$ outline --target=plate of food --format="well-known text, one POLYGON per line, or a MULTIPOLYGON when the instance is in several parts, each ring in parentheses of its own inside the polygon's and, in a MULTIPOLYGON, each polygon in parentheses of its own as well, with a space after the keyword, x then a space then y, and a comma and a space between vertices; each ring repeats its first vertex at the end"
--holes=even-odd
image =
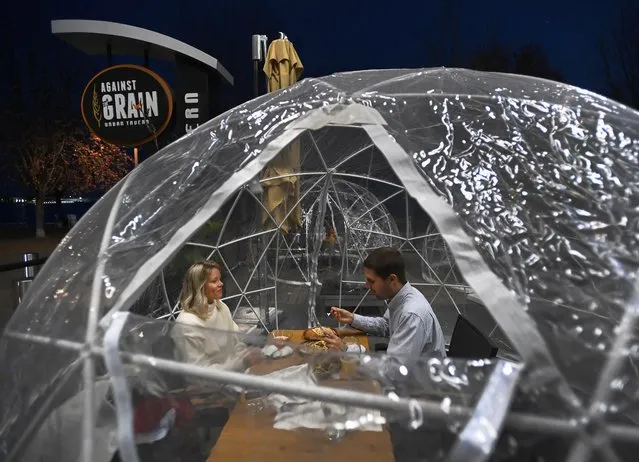
POLYGON ((298 351, 301 355, 310 356, 309 362, 313 375, 318 379, 324 379, 338 373, 341 368, 341 362, 339 357, 327 355, 329 348, 325 341, 321 339, 324 335, 325 329, 329 329, 334 332, 334 329, 318 327, 320 328, 309 329, 303 333, 305 338, 311 337, 320 338, 320 339, 308 340, 301 344, 298 351))
POLYGON ((328 378, 335 375, 339 373, 342 367, 342 363, 340 358, 334 357, 316 361, 312 366, 312 372, 315 377, 320 380, 328 378))
POLYGON ((300 354, 305 355, 314 355, 318 354, 325 353, 329 350, 328 346, 325 341, 321 340, 316 340, 314 341, 307 341, 301 344, 299 348, 300 354))
POLYGON ((284 333, 277 331, 273 331, 270 333, 270 337, 269 342, 275 345, 280 348, 284 347, 290 343, 290 336, 284 334, 284 333))
POLYGON ((303 332, 303 336, 304 340, 309 341, 319 341, 326 337, 328 332, 333 333, 331 334, 337 335, 337 331, 335 329, 328 327, 319 326, 313 328, 307 329, 303 332))

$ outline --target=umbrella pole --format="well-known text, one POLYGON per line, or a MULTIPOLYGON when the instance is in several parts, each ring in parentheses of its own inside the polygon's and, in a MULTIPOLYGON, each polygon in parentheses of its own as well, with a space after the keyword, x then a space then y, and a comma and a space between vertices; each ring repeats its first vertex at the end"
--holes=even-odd
POLYGON ((254 59, 253 62, 253 97, 255 98, 259 96, 259 73, 260 61, 254 59))
POLYGON ((264 61, 266 53, 267 36, 265 35, 254 34, 252 37, 252 50, 253 72, 253 97, 255 98, 259 96, 260 65, 264 61))
MULTIPOLYGON (((252 42, 253 80, 253 98, 259 97, 260 67, 265 57, 267 36, 263 35, 252 35, 252 42)), ((261 289, 265 289, 268 285, 267 276, 267 265, 266 260, 268 253, 267 249, 268 243, 268 239, 266 235, 262 235, 258 242, 260 248, 258 254, 264 253, 258 264, 259 284, 261 289)), ((264 290, 261 290, 259 296, 259 312, 263 325, 270 329, 270 318, 268 293, 264 290)), ((257 222, 262 225, 259 212, 257 222)), ((264 202, 263 191, 260 199, 264 202)), ((275 290, 277 290, 277 284, 276 285, 275 290)), ((277 310, 277 305, 274 309, 277 310)))

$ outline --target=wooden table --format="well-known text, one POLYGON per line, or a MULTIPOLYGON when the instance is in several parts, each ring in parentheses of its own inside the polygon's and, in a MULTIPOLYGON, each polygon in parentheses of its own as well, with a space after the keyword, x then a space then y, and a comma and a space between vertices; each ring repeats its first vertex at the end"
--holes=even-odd
MULTIPOLYGON (((369 460, 379 462, 393 462, 394 458, 389 434, 386 430, 381 432, 361 431, 349 432, 341 442, 329 441, 327 433, 321 430, 299 429, 291 431, 273 429, 275 411, 270 409, 253 412, 242 399, 231 415, 207 461, 212 462, 344 462, 355 460, 369 460)), ((283 368, 306 362, 304 358, 294 355, 284 359, 269 361, 252 368, 251 373, 262 375, 283 368)), ((288 335, 294 343, 302 343, 302 331, 280 331, 284 335, 288 335)), ((365 336, 359 335, 358 341, 368 349, 368 342, 365 336)), ((372 391, 373 384, 369 382, 362 388, 369 388, 361 391, 372 391)), ((321 385, 338 385, 329 382, 321 385)), ((342 388, 349 382, 343 382, 342 388)))

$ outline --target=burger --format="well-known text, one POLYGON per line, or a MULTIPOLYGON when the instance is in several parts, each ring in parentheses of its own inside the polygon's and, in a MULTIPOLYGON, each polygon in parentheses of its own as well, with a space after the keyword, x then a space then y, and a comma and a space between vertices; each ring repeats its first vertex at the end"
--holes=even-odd
POLYGON ((304 340, 309 341, 316 341, 324 339, 328 335, 326 334, 330 332, 337 336, 337 331, 331 328, 319 326, 305 330, 303 334, 304 340))

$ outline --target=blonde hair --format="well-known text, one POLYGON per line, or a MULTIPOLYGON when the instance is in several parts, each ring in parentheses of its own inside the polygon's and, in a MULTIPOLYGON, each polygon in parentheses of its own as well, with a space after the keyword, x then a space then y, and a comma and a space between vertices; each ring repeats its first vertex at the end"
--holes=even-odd
POLYGON ((221 266, 216 261, 204 260, 195 263, 187 270, 180 295, 180 303, 182 310, 194 314, 205 321, 208 317, 208 308, 209 302, 204 292, 204 287, 212 271, 216 269, 222 272, 221 266))

